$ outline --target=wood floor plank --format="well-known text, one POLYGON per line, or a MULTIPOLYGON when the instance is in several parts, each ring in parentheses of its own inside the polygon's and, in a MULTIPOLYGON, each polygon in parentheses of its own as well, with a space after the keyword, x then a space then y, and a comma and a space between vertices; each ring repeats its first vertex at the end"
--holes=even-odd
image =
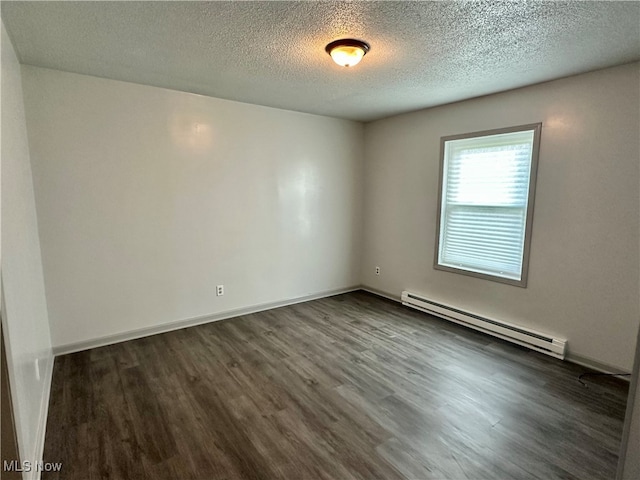
POLYGON ((628 384, 615 378, 589 377, 585 387, 576 379, 584 369, 406 308, 394 302, 360 291, 244 316, 59 357, 55 361, 45 448, 45 461, 63 462, 63 472, 42 474, 44 480, 128 479, 261 480, 368 480, 435 479, 598 480, 614 478, 628 384))

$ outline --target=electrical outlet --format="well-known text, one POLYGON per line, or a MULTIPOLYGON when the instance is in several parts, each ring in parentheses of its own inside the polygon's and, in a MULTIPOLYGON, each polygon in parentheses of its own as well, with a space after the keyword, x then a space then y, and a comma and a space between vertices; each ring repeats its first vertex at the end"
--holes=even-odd
POLYGON ((380 275, 380 268, 381 267, 377 266, 376 265, 375 270, 376 275, 380 275))
POLYGON ((217 285, 216 290, 216 295, 219 296, 223 296, 224 294, 224 285, 217 285))

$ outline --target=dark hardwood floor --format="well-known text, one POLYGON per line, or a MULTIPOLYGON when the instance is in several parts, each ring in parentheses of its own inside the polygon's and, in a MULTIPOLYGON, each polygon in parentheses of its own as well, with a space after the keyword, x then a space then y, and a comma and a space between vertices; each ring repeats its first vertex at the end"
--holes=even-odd
POLYGON ((586 377, 584 387, 576 379, 584 369, 469 330, 361 291, 63 356, 56 359, 45 448, 45 462, 64 462, 62 472, 43 474, 43 479, 301 479, 556 479, 614 479, 628 384, 609 377, 586 377))

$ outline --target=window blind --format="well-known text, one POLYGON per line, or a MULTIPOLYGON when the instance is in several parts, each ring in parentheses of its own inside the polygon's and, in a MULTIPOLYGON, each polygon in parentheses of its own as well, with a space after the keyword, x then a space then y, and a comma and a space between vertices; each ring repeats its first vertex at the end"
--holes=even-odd
POLYGON ((534 134, 533 130, 445 141, 443 172, 441 216, 438 263, 445 266, 521 281, 534 134))

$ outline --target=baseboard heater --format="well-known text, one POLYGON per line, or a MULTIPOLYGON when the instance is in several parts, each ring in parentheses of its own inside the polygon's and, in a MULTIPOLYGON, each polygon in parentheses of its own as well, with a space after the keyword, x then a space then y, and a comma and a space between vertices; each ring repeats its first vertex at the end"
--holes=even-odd
POLYGON ((477 330, 552 356, 564 360, 567 342, 565 339, 554 338, 548 335, 508 323, 487 318, 427 299, 419 295, 406 291, 402 291, 402 304, 416 309, 477 330))

